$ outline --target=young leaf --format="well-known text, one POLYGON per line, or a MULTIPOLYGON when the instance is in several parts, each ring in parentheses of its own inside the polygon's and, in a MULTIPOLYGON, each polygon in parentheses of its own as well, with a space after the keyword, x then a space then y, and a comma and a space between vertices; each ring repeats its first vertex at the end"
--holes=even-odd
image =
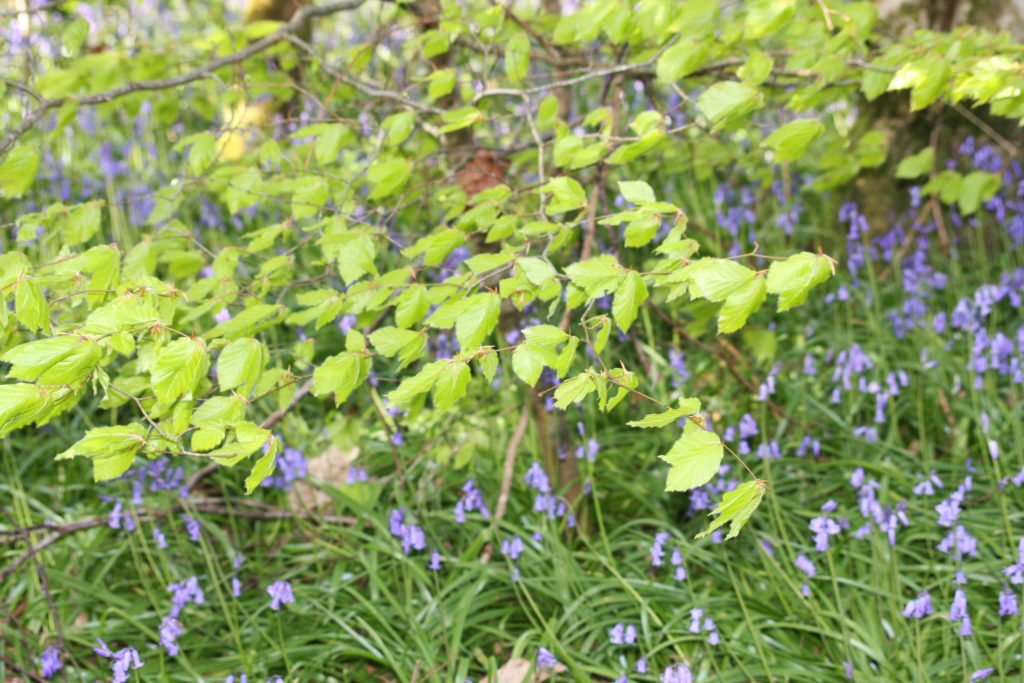
POLYGON ((667 454, 659 457, 672 466, 667 476, 666 491, 685 491, 705 484, 713 478, 718 471, 724 454, 724 448, 721 438, 713 432, 704 430, 692 422, 687 422, 683 434, 675 443, 667 454))
POLYGON ((710 42, 702 40, 681 40, 664 52, 658 60, 656 67, 656 78, 663 83, 673 83, 690 74, 704 64, 709 50, 710 42))
POLYGON ((26 425, 45 415, 48 404, 49 395, 47 389, 28 383, 17 383, 13 384, 0 385, 0 438, 14 430, 26 425))
POLYGON ((517 31, 508 42, 505 48, 504 63, 506 73, 513 84, 521 84, 528 74, 530 61, 531 44, 527 33, 517 31))
POLYGON ((212 427, 223 428, 232 427, 243 420, 246 405, 245 400, 240 397, 231 395, 214 396, 202 402, 199 406, 191 415, 189 421, 191 425, 203 428, 212 427))
POLYGON ((973 171, 963 178, 957 200, 962 215, 973 215, 980 207, 982 203, 991 199, 1002 185, 1002 178, 999 174, 983 171, 973 171))
POLYGON ((558 361, 557 356, 550 347, 527 341, 517 346, 512 358, 513 370, 518 377, 530 386, 535 386, 544 368, 556 365, 558 361))
POLYGON ((422 336, 422 332, 392 327, 383 327, 369 334, 370 342, 378 353, 387 357, 392 357, 399 353, 402 349, 422 336))
POLYGON ((200 338, 182 337, 164 346, 158 354, 155 365, 151 373, 151 385, 158 400, 162 403, 171 403, 182 395, 194 391, 207 371, 208 361, 206 346, 200 338))
POLYGON ((263 343, 252 337, 236 339, 228 344, 221 352, 216 365, 218 382, 223 392, 241 386, 243 394, 248 395, 255 387, 268 362, 269 353, 263 343))
POLYGON ((15 295, 15 310, 18 321, 26 328, 32 331, 41 329, 45 332, 49 332, 49 306, 39 286, 33 278, 24 278, 18 283, 15 295))
POLYGON ((59 460, 68 459, 78 456, 84 456, 92 459, 94 480, 98 482, 116 478, 129 469, 133 462, 136 454, 146 443, 146 430, 139 424, 133 423, 125 426, 101 427, 90 429, 81 440, 55 458, 59 460))
POLYGON ((556 407, 563 410, 567 409, 569 405, 576 404, 580 402, 597 388, 592 373, 585 372, 565 381, 558 386, 554 393, 554 402, 556 407))
POLYGON ((563 343, 568 340, 570 335, 556 326, 548 324, 530 326, 522 330, 524 336, 528 342, 533 342, 537 344, 551 346, 563 343))
POLYGON ((281 449, 281 441, 277 438, 272 438, 266 447, 265 452, 255 463, 250 473, 245 480, 246 494, 251 495, 256 488, 268 477, 274 472, 276 459, 281 449))
POLYGON ((690 410, 692 406, 688 405, 678 408, 672 409, 659 413, 653 413, 645 416, 640 420, 629 421, 627 424, 632 427, 639 428, 659 428, 678 423, 682 419, 699 411, 699 401, 697 401, 697 410, 690 410))
POLYGON ((374 162, 367 173, 367 178, 373 189, 368 198, 372 201, 384 199, 398 192, 404 186, 412 171, 412 165, 405 159, 398 156, 385 159, 381 159, 374 162))
POLYGON ((24 194, 31 186, 35 178, 40 160, 39 154, 31 147, 23 145, 13 148, 0 163, 0 190, 6 198, 17 198, 24 194))
POLYGON ((7 377, 36 382, 45 385, 75 385, 85 380, 99 362, 102 353, 98 344, 92 339, 68 335, 38 340, 14 347, 2 355, 0 359, 12 364, 7 377))
POLYGON ((312 393, 319 398, 334 393, 336 405, 341 405, 358 386, 361 380, 361 358, 353 353, 346 352, 327 358, 314 372, 312 393))
POLYGON ((219 448, 206 454, 222 466, 229 467, 233 466, 262 448, 266 447, 273 438, 270 430, 264 429, 251 422, 243 422, 236 425, 234 429, 234 439, 229 441, 219 448))
POLYGON ((566 273, 574 284, 586 292, 589 297, 596 298, 609 293, 617 287, 624 276, 625 272, 613 256, 605 254, 587 260, 574 263, 565 268, 566 273))
POLYGON ((718 333, 731 333, 742 328, 751 314, 759 309, 766 297, 766 279, 760 276, 756 276, 727 297, 724 304, 720 310, 718 318, 718 333))
POLYGON ((736 536, 759 506, 767 487, 766 482, 759 480, 753 480, 741 484, 731 491, 726 493, 717 508, 709 514, 718 516, 707 529, 696 535, 696 539, 702 539, 726 523, 730 523, 730 531, 726 538, 728 540, 736 536))
POLYGON ((634 204, 639 204, 655 202, 656 198, 653 190, 650 185, 643 181, 621 181, 618 183, 620 192, 624 199, 634 204))
POLYGON ((637 271, 628 271, 624 277, 621 283, 615 292, 612 308, 612 312, 616 323, 622 332, 627 332, 636 317, 640 307, 648 297, 648 290, 642 276, 637 271))
POLYGON ((777 161, 793 161, 803 156, 810 144, 825 131, 822 123, 815 119, 798 119, 787 123, 773 131, 761 144, 774 151, 777 161))
POLYGON ((465 362, 450 361, 444 363, 434 383, 432 396, 435 408, 442 411, 449 410, 457 400, 464 396, 471 379, 469 364, 465 362))
POLYGON ((729 259, 703 258, 692 263, 673 275, 673 281, 689 282, 690 298, 705 298, 713 302, 723 301, 733 292, 737 290, 755 277, 756 272, 729 259))
POLYGON ((501 308, 501 296, 491 293, 479 293, 466 298, 463 311, 456 320, 455 329, 460 349, 464 351, 479 347, 487 337, 494 329, 499 319, 501 308))
POLYGON ((389 401, 399 406, 408 406, 419 395, 429 392, 440 374, 449 362, 444 360, 438 360, 424 366, 419 373, 402 381, 398 388, 386 395, 389 401))
POLYGON ((801 252, 782 261, 774 261, 770 267, 767 278, 767 292, 779 295, 778 311, 783 312, 803 303, 806 299, 811 289, 829 278, 833 273, 833 266, 830 258, 807 252, 801 252))
POLYGON ((561 213, 581 209, 587 205, 587 196, 581 185, 571 177, 564 176, 552 178, 541 190, 552 193, 553 201, 549 203, 546 210, 548 214, 561 213))
POLYGON ((477 358, 478 368, 480 372, 486 379, 489 382, 493 381, 498 367, 498 353, 492 349, 485 349, 483 354, 477 358))
POLYGON ((763 97, 756 89, 744 83, 733 81, 723 81, 715 84, 706 89, 698 98, 697 107, 716 129, 733 119, 748 113, 759 107, 762 101, 763 97))
POLYGON ((930 146, 924 148, 920 152, 902 159, 897 166, 895 173, 896 177, 902 179, 912 179, 927 175, 931 172, 934 158, 934 148, 930 146))

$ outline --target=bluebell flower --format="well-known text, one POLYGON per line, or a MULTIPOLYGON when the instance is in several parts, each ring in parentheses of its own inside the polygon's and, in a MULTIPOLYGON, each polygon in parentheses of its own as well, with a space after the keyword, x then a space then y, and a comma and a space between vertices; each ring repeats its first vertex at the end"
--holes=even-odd
POLYGON ((536 658, 536 665, 538 670, 552 670, 556 668, 559 663, 555 656, 550 651, 543 647, 539 647, 536 658))
POLYGON ((159 629, 160 644, 167 652, 169 656, 173 657, 179 654, 180 649, 176 641, 182 632, 178 619, 172 616, 165 616, 161 623, 159 629))
POLYGON ((274 473, 259 483, 261 487, 279 489, 283 491, 290 491, 297 480, 301 479, 309 473, 309 464, 304 454, 297 448, 285 448, 274 462, 274 473))
POLYGON ((837 522, 828 516, 823 515, 810 520, 809 527, 814 534, 815 547, 818 552, 824 552, 830 548, 830 537, 841 533, 841 528, 837 522))
POLYGON ((1012 616, 1017 615, 1019 611, 1018 600, 1016 593, 1008 588, 1004 588, 999 597, 999 616, 1012 616))
POLYGON ((45 648, 41 656, 41 676, 47 679, 51 678, 62 669, 62 664, 59 647, 54 646, 50 646, 45 648))
POLYGON ((159 526, 155 525, 152 530, 152 536, 158 550, 166 549, 168 545, 166 538, 159 526))
POLYGON ((669 539, 671 535, 667 532, 659 532, 655 534, 654 541, 650 549, 651 561, 652 566, 660 566, 663 564, 664 552, 664 545, 669 539))
POLYGON ((404 554, 409 555, 414 551, 423 551, 426 547, 426 538, 424 530, 408 519, 404 507, 392 510, 389 520, 389 527, 390 533, 401 541, 404 554))
POLYGON ((648 667, 646 659, 644 657, 640 657, 636 662, 634 668, 634 672, 641 674, 646 674, 648 671, 648 667))
POLYGON ((93 650, 99 656, 112 660, 112 683, 128 683, 130 676, 129 671, 141 668, 144 664, 135 648, 129 647, 123 648, 115 652, 111 651, 102 639, 97 638, 100 646, 93 650))
POLYGON ((673 550, 670 560, 671 565, 675 567, 675 579, 678 581, 685 581, 687 577, 687 573, 681 551, 680 551, 678 547, 673 549, 673 550))
POLYGON ((461 524, 465 522, 467 512, 478 511, 483 519, 489 519, 490 514, 482 495, 475 483, 475 480, 470 479, 465 482, 462 488, 463 495, 456 504, 454 511, 455 522, 461 524))
POLYGON ((674 666, 670 666, 664 671, 660 680, 663 683, 693 683, 694 679, 692 673, 685 664, 680 663, 674 666))
POLYGON ((511 539, 503 539, 500 547, 501 553, 513 561, 517 561, 525 549, 525 546, 521 537, 518 535, 511 539))
POLYGON ((433 550, 431 554, 430 561, 428 567, 431 571, 440 571, 442 567, 442 559, 440 555, 437 550, 433 550))
POLYGON ((626 625, 618 623, 609 630, 609 642, 614 645, 635 645, 637 634, 635 626, 631 624, 626 625))
POLYGON ((181 517, 185 525, 187 534, 192 542, 199 543, 201 531, 201 523, 197 520, 186 514, 182 514, 181 517))
POLYGON ((932 614, 933 610, 930 596, 927 591, 922 591, 917 598, 909 600, 902 613, 904 617, 919 619, 923 618, 932 614))
MULTIPOLYGON (((795 559, 794 563, 797 568, 804 573, 808 580, 817 576, 817 570, 815 564, 805 554, 799 554, 795 559)), ((809 583, 804 583, 800 592, 806 597, 810 595, 811 590, 809 583)))
POLYGON ((346 484, 353 484, 367 482, 369 478, 368 472, 365 468, 355 465, 351 465, 346 473, 346 484))
POLYGON ((981 680, 988 678, 995 672, 995 668, 985 668, 973 672, 970 678, 970 681, 974 681, 981 680))
POLYGON ((927 496, 934 495, 937 489, 943 488, 942 480, 937 475, 935 470, 933 469, 926 478, 916 485, 913 490, 914 495, 919 496, 927 496))
POLYGON ((168 589, 172 596, 171 601, 172 601, 171 616, 178 617, 185 606, 190 602, 197 605, 205 604, 205 596, 196 576, 192 576, 184 581, 177 583, 168 584, 168 589))
POLYGON ((271 596, 270 608, 275 611, 279 611, 284 604, 294 604, 295 600, 290 582, 283 580, 279 580, 272 583, 267 589, 267 593, 271 596))

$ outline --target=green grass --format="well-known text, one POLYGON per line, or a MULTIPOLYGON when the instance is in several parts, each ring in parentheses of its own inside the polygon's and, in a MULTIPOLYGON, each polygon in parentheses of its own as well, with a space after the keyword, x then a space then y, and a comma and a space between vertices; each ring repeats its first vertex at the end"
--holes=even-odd
MULTIPOLYGON (((505 450, 526 392, 519 384, 486 394, 459 421, 414 423, 402 448, 393 449, 373 409, 336 415, 326 434, 312 433, 307 424, 326 407, 310 400, 278 427, 287 442, 314 456, 330 444, 361 447, 359 463, 371 472, 370 503, 334 490, 330 515, 354 515, 356 524, 319 523, 314 519, 252 519, 238 514, 242 472, 220 472, 202 484, 204 497, 224 496, 227 513, 190 513, 203 521, 202 543, 191 543, 177 515, 160 524, 171 546, 158 552, 147 521, 131 533, 100 526, 68 535, 38 554, 41 572, 28 560, 0 585, 1 674, 19 679, 19 668, 37 671, 39 653, 63 632, 69 681, 108 676, 107 662, 91 654, 99 636, 114 647, 137 646, 146 662, 138 681, 217 681, 244 671, 255 681, 275 673, 299 681, 484 681, 512 656, 533 660, 540 645, 551 650, 567 669, 557 679, 657 681, 664 666, 684 660, 701 681, 843 681, 845 661, 853 664, 856 681, 960 681, 983 667, 996 667, 995 681, 1020 681, 1024 648, 1020 618, 1001 619, 995 611, 1004 567, 1013 561, 1024 521, 1021 490, 996 483, 1024 466, 1020 390, 989 378, 979 390, 965 371, 971 340, 958 338, 948 350, 935 332, 920 329, 897 341, 883 315, 902 298, 898 271, 884 279, 873 270, 866 275, 872 294, 855 290, 847 303, 815 301, 779 318, 772 352, 742 336, 732 339, 746 359, 736 370, 756 384, 779 362, 777 414, 726 371, 721 358, 691 346, 649 310, 642 311, 640 345, 651 369, 640 389, 667 401, 677 397, 662 340, 672 334, 686 355, 692 377, 684 391, 704 398, 706 411, 719 429, 750 411, 764 438, 777 438, 785 456, 778 461, 744 458, 772 492, 740 538, 722 545, 691 540, 704 521, 688 516, 688 496, 663 493, 665 466, 655 457, 671 444, 670 434, 623 426, 648 407, 628 401, 609 416, 574 409, 551 428, 570 453, 576 448, 576 420, 602 444, 596 464, 581 464, 592 491, 579 505, 580 529, 532 513, 532 495, 521 480, 530 462, 543 459, 539 428, 533 421, 519 452, 509 514, 495 526, 472 512, 463 526, 451 514, 464 480, 474 477, 493 511, 505 450), (872 423, 873 397, 853 394, 831 405, 831 365, 823 358, 858 342, 875 362, 874 378, 904 369, 912 384, 895 400, 874 444, 854 436, 854 427, 872 423), (910 526, 899 529, 895 548, 877 530, 862 541, 852 537, 860 519, 849 477, 858 466, 879 481, 882 505, 906 503, 910 526), (978 466, 961 521, 979 541, 978 556, 958 563, 935 549, 948 530, 937 527, 934 507, 964 475, 967 457, 978 466), (172 660, 157 645, 158 627, 170 604, 166 584, 195 575, 206 591, 206 604, 184 608, 180 655, 172 660), (444 559, 441 572, 428 570, 429 550, 407 558, 387 530, 390 510, 401 505, 412 512, 444 559), (831 498, 852 524, 825 554, 815 552, 808 523, 831 498), (965 572, 975 636, 963 639, 947 615, 957 568, 965 572), (688 580, 675 582, 670 566, 651 568, 650 544, 658 531, 667 531, 685 558, 688 580), (923 588, 931 591, 936 614, 919 622, 902 617, 903 606, 923 588), (296 604, 271 612, 265 587, 278 578, 293 582, 296 604), (716 647, 688 629, 693 607, 714 618, 722 641, 716 647), (517 534, 527 542, 517 582, 497 545, 517 534), (619 622, 637 625, 637 647, 609 646, 608 630, 619 622), (910 490, 933 468, 947 485, 936 497, 915 498, 910 490), (819 569, 806 598, 794 559, 804 552, 819 569), (986 411, 1004 455, 992 462, 979 421, 986 411), (805 432, 821 439, 821 458, 793 456, 805 432), (231 598, 232 560, 240 553, 249 558, 238 572, 244 591, 231 598), (808 378, 800 372, 805 352, 817 357, 819 374, 808 378), (920 367, 922 346, 940 364, 927 372, 920 367), (630 673, 639 655, 651 664, 647 676, 630 673), (495 547, 490 563, 479 561, 488 543, 495 547)), ((87 403, 50 428, 3 441, 0 529, 84 519, 110 510, 98 497, 131 498, 130 482, 91 485, 87 463, 52 461, 84 428, 113 418, 87 403)), ((935 254, 933 264, 951 277, 931 309, 951 311, 958 298, 1024 262, 994 227, 962 231, 961 259, 935 254)), ((762 230, 766 254, 819 244, 842 258, 842 234, 831 206, 808 209, 795 239, 762 230)), ((710 196, 691 199, 697 225, 712 225, 710 196)), ((696 307, 678 324, 711 344, 696 307)), ((174 492, 147 494, 146 507, 164 511, 177 502, 174 492)), ((282 492, 260 489, 253 499, 283 509, 290 504, 282 492)), ((1012 328, 1018 312, 1005 305, 992 320, 993 328, 1012 328)), ((3 538, 4 564, 23 556, 25 543, 3 538)), ((633 348, 622 352, 628 365, 639 361, 633 348)), ((752 321, 763 332, 768 316, 752 321)), ((843 273, 828 290, 849 281, 843 273)))

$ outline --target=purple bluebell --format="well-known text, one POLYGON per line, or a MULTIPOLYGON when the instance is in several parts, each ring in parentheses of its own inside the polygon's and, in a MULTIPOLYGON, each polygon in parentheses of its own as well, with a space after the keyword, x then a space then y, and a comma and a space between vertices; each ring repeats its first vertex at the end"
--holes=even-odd
POLYGON ((667 532, 658 532, 655 536, 654 541, 650 549, 651 561, 652 566, 660 566, 663 564, 664 552, 664 545, 669 539, 671 535, 667 532))
POLYGON ((691 670, 684 664, 681 663, 676 665, 668 667, 663 673, 660 679, 661 683, 693 683, 694 679, 691 670))
POLYGON ((913 490, 914 495, 919 496, 929 496, 934 495, 937 489, 943 488, 942 480, 937 475, 936 471, 933 469, 926 478, 917 484, 913 490))
POLYGON ((62 664, 59 647, 54 646, 50 646, 45 648, 41 656, 41 673, 42 677, 48 679, 52 678, 55 674, 61 670, 62 664))
POLYGON ((442 559, 440 555, 437 550, 433 550, 431 553, 430 559, 428 567, 431 571, 440 571, 442 568, 442 559))
POLYGON ((637 633, 634 625, 630 624, 617 623, 609 631, 609 642, 614 645, 634 645, 636 642, 637 633))
MULTIPOLYGON (((838 535, 842 530, 839 524, 833 519, 825 514, 812 519, 809 523, 809 528, 814 534, 815 547, 818 552, 824 552, 828 550, 830 546, 830 537, 838 535)), ((825 508, 828 504, 821 509, 827 512, 825 508)), ((834 500, 829 502, 834 504, 834 500)))
POLYGON ((521 537, 518 535, 510 539, 503 539, 500 548, 502 554, 507 557, 513 562, 517 561, 525 549, 525 545, 521 537))
POLYGON ((415 551, 423 551, 426 547, 426 537, 423 529, 408 519, 404 507, 392 510, 389 521, 389 528, 392 535, 401 541, 404 554, 409 555, 415 551))
POLYGON ((160 644, 167 652, 169 656, 174 657, 178 655, 180 650, 179 646, 176 641, 182 632, 178 619, 172 616, 166 616, 161 622, 159 629, 160 644))
POLYGON ((294 604, 295 600, 290 582, 283 580, 278 580, 273 583, 267 588, 267 592, 271 599, 270 604, 270 608, 275 611, 279 611, 284 604, 294 604))
POLYGON ((454 511, 455 521, 460 524, 465 523, 467 512, 478 511, 483 519, 489 519, 490 514, 481 492, 473 479, 469 479, 465 483, 462 488, 463 495, 456 504, 454 511))
POLYGON ((971 557, 975 557, 977 550, 977 540, 967 532, 963 525, 957 524, 937 546, 938 550, 946 554, 953 554, 956 558, 971 557))
POLYGON ((158 550, 162 550, 168 548, 168 543, 165 536, 159 526, 154 525, 152 532, 154 542, 158 550))
POLYGON ((986 679, 990 677, 995 672, 994 668, 989 667, 989 668, 980 669, 972 673, 970 677, 970 681, 976 681, 986 679))
POLYGON ((261 486, 267 488, 274 488, 287 491, 292 489, 295 481, 305 477, 308 473, 308 462, 301 450, 289 447, 284 449, 275 461, 275 469, 272 475, 262 481, 261 486))
POLYGON ((201 525, 200 521, 186 514, 182 514, 181 518, 185 525, 186 531, 191 541, 199 544, 201 536, 201 525))
POLYGON ((675 567, 675 579, 678 581, 685 581, 687 577, 687 574, 682 554, 678 547, 673 549, 670 559, 671 566, 675 567))
MULTIPOLYGON (((817 569, 813 561, 803 554, 799 554, 795 559, 794 564, 809 580, 817 576, 817 569)), ((806 597, 810 595, 811 590, 809 583, 804 583, 801 592, 806 597)))
POLYGON ((1019 606, 1017 594, 1006 586, 999 596, 999 616, 1013 616, 1019 614, 1019 606))
POLYGON ((920 619, 930 615, 933 613, 931 598, 927 591, 921 591, 917 597, 908 601, 902 613, 904 617, 911 618, 920 619))
POLYGON ((345 483, 349 485, 358 483, 367 482, 369 478, 368 472, 365 468, 355 465, 351 465, 346 473, 346 481, 345 483))
POLYGON ((100 646, 93 650, 99 656, 112 660, 112 683, 128 683, 130 676, 130 671, 140 669, 144 664, 135 648, 129 647, 123 648, 115 652, 110 650, 102 639, 97 638, 100 646))
POLYGON ((170 614, 174 617, 178 617, 185 606, 190 603, 200 605, 205 603, 205 596, 196 576, 192 576, 182 582, 169 584, 168 589, 171 594, 171 598, 172 606, 170 614))
POLYGON ((536 665, 538 670, 552 670, 556 668, 559 663, 556 657, 550 651, 543 647, 539 647, 536 658, 536 665))

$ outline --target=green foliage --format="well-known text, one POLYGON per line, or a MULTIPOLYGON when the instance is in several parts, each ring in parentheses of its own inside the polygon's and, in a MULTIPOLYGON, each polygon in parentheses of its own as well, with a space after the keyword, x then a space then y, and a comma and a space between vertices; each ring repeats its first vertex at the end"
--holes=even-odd
MULTIPOLYGON (((887 92, 905 91, 908 108, 987 105, 996 116, 1024 118, 1015 59, 1006 38, 972 30, 946 35, 923 30, 900 40, 881 40, 874 9, 861 2, 824 5, 766 0, 725 8, 713 0, 627 4, 600 0, 558 17, 510 5, 442 3, 441 19, 428 27, 401 3, 373 16, 377 29, 321 48, 293 36, 303 22, 256 22, 237 35, 223 28, 185 45, 131 45, 85 54, 80 26, 20 90, 32 102, 8 108, 27 122, 1 143, 0 190, 17 236, 0 257, 0 323, 10 383, 0 388, 0 433, 44 422, 93 397, 114 412, 109 434, 94 426, 65 456, 93 457, 97 479, 118 476, 137 454, 174 453, 231 465, 266 447, 245 484, 249 491, 273 469, 278 444, 258 420, 299 410, 291 429, 303 435, 332 427, 339 408, 350 416, 386 415, 385 427, 448 421, 469 413, 467 396, 486 401, 496 379, 518 378, 523 401, 545 377, 558 377, 553 403, 561 409, 592 402, 604 413, 623 403, 635 418, 662 401, 639 390, 651 368, 640 351, 666 348, 650 321, 664 317, 693 337, 744 331, 763 342, 764 300, 775 295, 779 314, 800 305, 835 272, 835 262, 811 244, 795 245, 788 253, 727 255, 711 230, 687 232, 689 203, 664 201, 665 178, 690 173, 701 184, 720 170, 745 165, 768 187, 773 163, 816 173, 816 190, 835 190, 888 159, 886 137, 822 112, 849 111, 887 92), (87 109, 104 123, 138 112, 144 98, 168 138, 157 152, 176 170, 151 191, 149 215, 128 222, 120 202, 47 203, 32 212, 17 200, 36 188, 43 153, 87 109), (318 108, 315 119, 283 136, 269 135, 269 119, 293 95, 292 68, 302 56, 301 93, 318 108), (200 217, 238 222, 241 232, 202 229, 200 217), (659 103, 677 96, 686 123, 675 125, 659 103), (413 34, 397 52, 371 35, 413 34), (34 128, 35 112, 56 114, 55 132, 34 128), (295 406, 307 394, 334 401, 303 412, 295 406), (220 60, 207 70, 188 71, 214 53, 220 60), (381 397, 409 413, 396 420, 381 397), (227 131, 209 130, 218 111, 227 131), (761 126, 762 109, 781 114, 761 126), (353 328, 342 341, 334 322, 353 328)), ((642 429, 687 423, 669 454, 669 490, 685 490, 706 482, 722 461, 722 441, 697 427, 699 403, 685 403, 629 423, 642 429)), ((941 171, 931 146, 898 163, 898 178, 929 178, 922 191, 970 216, 1002 186, 998 173, 941 171)), ((724 499, 713 527, 729 522, 736 533, 765 493, 755 480, 724 499)), ((334 5, 315 9, 318 20, 348 8, 334 5)))

